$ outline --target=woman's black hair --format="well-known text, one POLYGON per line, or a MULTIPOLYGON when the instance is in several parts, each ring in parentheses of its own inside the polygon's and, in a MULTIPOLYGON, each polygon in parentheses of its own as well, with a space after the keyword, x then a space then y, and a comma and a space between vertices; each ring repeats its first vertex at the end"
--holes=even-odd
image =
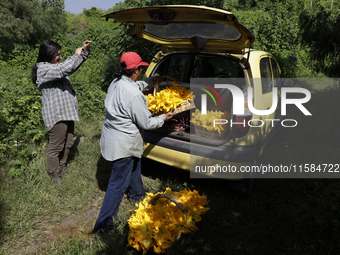
MULTIPOLYGON (((56 56, 57 55, 59 50, 61 50, 61 46, 57 43, 53 41, 49 40, 46 40, 40 45, 39 52, 37 59, 37 63, 42 62, 46 62, 50 63, 56 56)), ((35 64, 32 69, 31 76, 32 81, 35 85, 36 84, 37 76, 37 64, 35 64)))
POLYGON ((126 66, 125 62, 121 62, 123 63, 120 63, 118 69, 115 74, 116 79, 117 78, 121 78, 122 75, 126 75, 127 77, 131 77, 135 70, 136 69, 138 69, 142 67, 140 66, 136 67, 138 68, 134 68, 126 70, 125 71, 126 66))

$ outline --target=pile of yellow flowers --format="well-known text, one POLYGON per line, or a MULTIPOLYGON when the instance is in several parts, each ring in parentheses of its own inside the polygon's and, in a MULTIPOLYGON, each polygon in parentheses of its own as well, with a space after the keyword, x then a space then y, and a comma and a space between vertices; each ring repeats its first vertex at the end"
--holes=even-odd
POLYGON ((223 131, 228 129, 230 125, 226 124, 216 124, 214 128, 214 120, 221 119, 225 120, 225 119, 229 121, 230 117, 230 112, 212 111, 207 111, 207 114, 203 115, 202 115, 200 110, 196 109, 192 114, 191 123, 201 126, 209 131, 218 131, 219 135, 223 131))
POLYGON ((178 83, 174 81, 171 81, 171 86, 157 92, 156 92, 155 96, 151 94, 146 95, 146 97, 148 101, 148 108, 150 112, 154 115, 157 115, 171 111, 175 109, 182 104, 184 100, 189 100, 190 102, 191 97, 193 97, 192 93, 184 87, 183 87, 178 83))
POLYGON ((173 242, 177 236, 181 233, 187 234, 197 230, 195 223, 201 221, 201 215, 208 211, 210 207, 204 207, 209 204, 205 195, 200 196, 196 190, 192 191, 186 189, 179 192, 172 192, 170 188, 167 188, 165 192, 156 194, 148 193, 145 199, 139 203, 137 210, 131 210, 133 214, 128 221, 130 232, 128 239, 128 245, 134 247, 138 251, 143 250, 143 255, 147 252, 147 250, 153 247, 154 252, 158 254, 163 253, 172 246, 173 242), (158 194, 167 194, 172 196, 178 200, 188 211, 187 213, 183 213, 179 207, 173 202, 164 197, 157 200, 154 205, 149 204, 149 201, 158 194))

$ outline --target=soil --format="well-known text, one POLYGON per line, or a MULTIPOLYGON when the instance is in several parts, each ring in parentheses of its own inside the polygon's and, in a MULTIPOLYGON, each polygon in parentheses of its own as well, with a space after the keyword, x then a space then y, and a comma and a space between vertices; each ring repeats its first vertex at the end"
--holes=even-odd
POLYGON ((89 241, 94 237, 91 233, 94 223, 99 214, 100 208, 91 208, 83 213, 72 215, 64 219, 60 222, 54 225, 49 224, 48 222, 44 222, 40 224, 39 228, 36 230, 40 232, 40 236, 35 242, 24 248, 17 254, 37 254, 38 251, 50 248, 52 243, 60 241, 65 241, 71 236, 76 239, 80 239, 85 241, 89 241))

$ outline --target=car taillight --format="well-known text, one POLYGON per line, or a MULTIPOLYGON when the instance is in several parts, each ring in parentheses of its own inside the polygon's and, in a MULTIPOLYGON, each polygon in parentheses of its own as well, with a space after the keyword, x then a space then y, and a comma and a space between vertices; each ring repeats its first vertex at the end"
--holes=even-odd
MULTIPOLYGON (((250 126, 248 122, 252 119, 252 114, 249 109, 248 106, 248 94, 246 89, 244 92, 244 115, 236 115, 235 122, 235 134, 236 138, 242 137, 246 135, 249 130, 250 126)), ((254 104, 254 98, 253 101, 253 106, 254 104)))
POLYGON ((250 126, 248 124, 248 120, 249 122, 252 118, 252 115, 245 115, 243 116, 236 116, 236 120, 234 124, 236 124, 235 127, 235 132, 236 138, 242 137, 246 135, 249 130, 250 126))

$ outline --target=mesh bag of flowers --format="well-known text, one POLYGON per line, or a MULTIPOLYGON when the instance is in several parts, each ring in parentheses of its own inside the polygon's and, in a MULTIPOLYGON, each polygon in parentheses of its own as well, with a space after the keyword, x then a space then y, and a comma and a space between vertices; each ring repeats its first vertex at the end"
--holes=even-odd
POLYGON ((171 247, 176 237, 181 234, 187 234, 198 230, 196 223, 201 221, 201 215, 210 209, 208 206, 208 201, 206 195, 199 195, 198 191, 186 189, 178 192, 172 192, 170 188, 167 188, 164 193, 158 193, 156 194, 148 193, 144 200, 139 203, 137 210, 131 210, 133 213, 128 221, 130 231, 128 239, 128 246, 134 247, 138 251, 143 250, 143 255, 149 250, 153 248, 153 251, 158 254, 165 253, 167 249, 171 247), (153 198, 160 194, 167 194, 177 199, 187 210, 186 214, 173 202, 168 199, 163 197, 158 199, 155 203, 151 204, 149 203, 153 198))

